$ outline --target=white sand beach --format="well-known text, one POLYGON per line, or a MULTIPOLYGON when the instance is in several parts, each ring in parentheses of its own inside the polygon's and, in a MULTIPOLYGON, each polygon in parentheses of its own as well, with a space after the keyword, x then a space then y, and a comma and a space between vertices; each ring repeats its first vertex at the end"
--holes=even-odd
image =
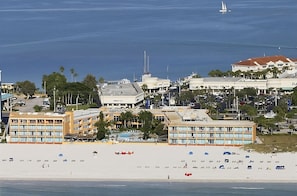
POLYGON ((0 144, 0 179, 35 179, 50 180, 54 179, 65 180, 154 180, 191 181, 246 181, 253 182, 257 181, 266 182, 293 182, 297 181, 297 157, 295 153, 262 154, 254 152, 246 152, 237 147, 188 146, 170 146, 166 144, 129 144, 125 143, 115 144, 84 143, 84 144, 41 145, 35 144, 0 144))

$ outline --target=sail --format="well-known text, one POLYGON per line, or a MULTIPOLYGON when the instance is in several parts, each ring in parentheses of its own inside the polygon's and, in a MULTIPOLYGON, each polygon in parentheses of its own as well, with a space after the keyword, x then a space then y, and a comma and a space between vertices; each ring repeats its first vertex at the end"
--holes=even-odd
POLYGON ((219 11, 223 13, 227 12, 227 8, 226 4, 222 1, 221 10, 219 11))
POLYGON ((227 7, 225 3, 223 6, 223 10, 227 11, 227 7))

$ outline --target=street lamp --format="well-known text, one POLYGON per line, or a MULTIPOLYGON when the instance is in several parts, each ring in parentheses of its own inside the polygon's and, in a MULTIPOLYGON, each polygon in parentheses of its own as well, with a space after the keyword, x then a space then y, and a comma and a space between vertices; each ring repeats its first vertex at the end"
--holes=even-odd
POLYGON ((53 91, 54 101, 54 112, 56 112, 56 88, 55 86, 53 91))

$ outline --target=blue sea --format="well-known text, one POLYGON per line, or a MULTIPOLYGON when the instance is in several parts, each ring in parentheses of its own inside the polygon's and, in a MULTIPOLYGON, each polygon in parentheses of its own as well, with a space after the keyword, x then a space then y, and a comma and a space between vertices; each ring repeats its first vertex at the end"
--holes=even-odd
POLYGON ((97 78, 102 77, 106 80, 117 80, 125 78, 131 80, 140 78, 143 72, 143 53, 145 49, 150 60, 149 70, 154 76, 176 80, 195 72, 203 76, 207 76, 208 72, 214 69, 226 71, 231 69, 231 64, 252 57, 275 55, 283 55, 293 58, 297 58, 297 0, 225 0, 227 5, 231 12, 224 14, 218 13, 221 6, 221 0, 86 0, 0 0, 0 66, 3 82, 12 82, 28 80, 34 82, 37 87, 41 86, 42 76, 60 71, 62 65, 65 69, 64 73, 69 81, 82 81, 87 74, 92 74, 97 78), (77 73, 77 77, 73 79, 71 75, 71 68, 77 73))
POLYGON ((105 182, 101 181, 95 182, 85 182, 75 181, 71 182, 67 181, 0 181, 0 195, 11 196, 16 196, 20 195, 25 196, 77 196, 86 195, 90 196, 94 195, 107 196, 140 196, 138 195, 147 196, 157 195, 168 196, 210 196, 214 195, 227 196, 233 196, 243 195, 250 196, 270 196, 274 195, 291 196, 297 194, 297 188, 295 184, 291 183, 211 183, 204 182, 198 183, 187 182, 189 183, 179 182, 105 182))

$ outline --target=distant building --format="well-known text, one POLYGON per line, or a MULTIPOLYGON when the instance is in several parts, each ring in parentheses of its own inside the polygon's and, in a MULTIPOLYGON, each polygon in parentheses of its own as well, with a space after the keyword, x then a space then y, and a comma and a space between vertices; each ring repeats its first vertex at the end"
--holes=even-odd
POLYGON ((16 87, 15 83, 1 83, 1 92, 4 93, 14 93, 16 91, 16 87))
POLYGON ((142 81, 137 83, 141 86, 146 85, 147 89, 146 89, 149 94, 157 92, 163 92, 168 90, 170 86, 170 80, 168 79, 161 79, 156 77, 152 77, 151 74, 147 74, 149 73, 142 75, 142 81))
POLYGON ((276 89, 288 91, 294 90, 292 89, 297 86, 297 78, 280 78, 258 79, 247 79, 239 77, 207 77, 205 78, 194 78, 190 79, 189 85, 189 89, 192 90, 197 90, 206 89, 210 90, 215 91, 225 90, 233 88, 237 90, 241 90, 245 88, 255 88, 258 92, 259 93, 265 93, 270 89, 276 89))
POLYGON ((157 77, 152 77, 151 73, 149 71, 149 56, 146 55, 146 51, 144 51, 144 71, 142 77, 142 81, 138 83, 140 87, 143 87, 143 85, 146 85, 146 87, 145 91, 150 94, 153 93, 163 92, 169 89, 170 85, 170 80, 168 79, 161 79, 157 77))
POLYGON ((297 59, 291 59, 281 55, 279 56, 266 56, 262 57, 250 58, 246 60, 240 61, 233 64, 232 65, 232 72, 240 71, 243 72, 251 71, 255 72, 262 71, 264 70, 277 68, 277 70, 281 71, 297 69, 297 59))
POLYGON ((105 84, 99 87, 99 96, 102 106, 110 107, 115 108, 134 108, 143 105, 144 97, 144 93, 143 91, 137 83, 114 83, 112 84, 105 84))

